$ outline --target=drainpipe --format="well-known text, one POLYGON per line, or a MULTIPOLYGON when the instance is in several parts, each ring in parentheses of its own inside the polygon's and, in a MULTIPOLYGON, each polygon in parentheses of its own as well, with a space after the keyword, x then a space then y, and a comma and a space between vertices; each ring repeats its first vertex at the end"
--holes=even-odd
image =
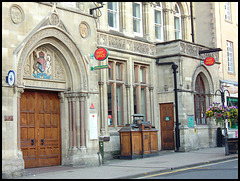
POLYGON ((192 34, 191 32, 192 37, 192 41, 194 44, 194 30, 193 17, 193 11, 192 2, 190 2, 190 6, 191 20, 191 26, 192 34))
POLYGON ((177 85, 177 79, 176 75, 177 71, 176 70, 178 67, 175 62, 165 62, 159 63, 159 59, 157 59, 156 62, 157 65, 172 65, 173 72, 174 76, 174 87, 175 103, 175 115, 176 119, 175 126, 175 137, 176 147, 176 151, 179 151, 180 143, 180 138, 179 125, 182 123, 179 123, 178 116, 178 102, 177 85))

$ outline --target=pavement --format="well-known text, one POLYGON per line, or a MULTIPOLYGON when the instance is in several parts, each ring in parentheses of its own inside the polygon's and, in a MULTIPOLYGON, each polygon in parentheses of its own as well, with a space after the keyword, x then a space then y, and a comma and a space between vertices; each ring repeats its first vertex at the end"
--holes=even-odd
POLYGON ((207 148, 186 152, 165 151, 161 151, 155 156, 130 160, 115 159, 111 160, 105 160, 104 164, 100 166, 92 167, 85 167, 58 166, 35 168, 25 169, 24 176, 18 177, 14 177, 14 179, 119 179, 134 178, 154 173, 167 171, 194 166, 196 166, 208 163, 217 162, 230 159, 234 159, 238 158, 238 154, 225 155, 225 147, 216 147, 214 148, 207 148))

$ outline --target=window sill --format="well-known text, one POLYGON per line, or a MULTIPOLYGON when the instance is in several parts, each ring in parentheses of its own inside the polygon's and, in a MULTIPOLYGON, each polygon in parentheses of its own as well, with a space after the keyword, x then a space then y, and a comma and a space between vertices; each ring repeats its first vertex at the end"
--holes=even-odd
POLYGON ((233 24, 232 20, 229 20, 225 19, 225 23, 226 22, 233 24))
POLYGON ((236 73, 234 72, 228 72, 229 75, 236 75, 236 73))
POLYGON ((141 33, 134 32, 135 39, 136 38, 143 38, 143 34, 141 33))

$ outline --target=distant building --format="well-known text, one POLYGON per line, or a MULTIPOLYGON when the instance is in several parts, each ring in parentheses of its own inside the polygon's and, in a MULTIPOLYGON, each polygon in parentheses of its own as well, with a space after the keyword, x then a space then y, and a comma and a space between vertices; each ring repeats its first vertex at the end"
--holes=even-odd
POLYGON ((229 90, 230 96, 226 94, 226 101, 228 105, 238 105, 238 2, 198 2, 194 4, 195 17, 196 25, 196 42, 201 44, 207 46, 215 48, 220 48, 223 50, 219 54, 219 62, 221 63, 219 69, 219 75, 220 87, 229 90))

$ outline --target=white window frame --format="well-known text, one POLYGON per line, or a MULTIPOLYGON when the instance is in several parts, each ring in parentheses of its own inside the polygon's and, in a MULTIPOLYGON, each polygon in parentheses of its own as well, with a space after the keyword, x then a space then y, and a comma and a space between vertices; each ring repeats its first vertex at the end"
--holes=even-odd
POLYGON ((143 30, 142 29, 143 27, 142 22, 143 24, 142 19, 142 3, 140 2, 133 2, 132 4, 132 8, 134 3, 137 4, 141 5, 140 6, 140 19, 139 17, 135 17, 133 14, 133 10, 132 12, 133 18, 133 29, 134 35, 139 36, 143 36, 143 30), (135 20, 139 21, 140 25, 140 32, 134 32, 134 20, 135 20))
MULTIPOLYGON (((111 9, 108 9, 108 13, 110 13, 115 14, 116 18, 116 27, 111 27, 108 23, 109 29, 110 29, 114 30, 119 31, 119 2, 111 2, 113 3, 117 3, 117 10, 116 11, 111 9)), ((109 3, 108 1, 107 3, 109 3)))
POLYGON ((230 73, 234 73, 234 64, 233 49, 233 42, 227 41, 227 52, 228 66, 228 72, 230 73))
POLYGON ((159 2, 160 6, 156 6, 154 9, 154 17, 156 17, 155 13, 157 12, 155 11, 159 11, 161 15, 161 24, 156 23, 156 18, 155 21, 155 37, 157 41, 159 41, 163 42, 164 41, 163 26, 164 24, 163 19, 163 15, 162 6, 161 2, 159 2), (160 28, 161 38, 160 40, 157 36, 156 38, 156 26, 159 26, 160 28))
POLYGON ((224 3, 225 15, 225 20, 232 22, 230 21, 232 21, 231 14, 231 2, 226 2, 224 3))
POLYGON ((176 3, 174 7, 174 11, 176 6, 178 10, 178 12, 175 12, 174 15, 174 36, 176 40, 176 32, 180 33, 179 34, 179 38, 177 39, 182 39, 182 33, 181 18, 181 12, 178 4, 176 3), (179 19, 179 30, 175 29, 175 17, 179 19))

